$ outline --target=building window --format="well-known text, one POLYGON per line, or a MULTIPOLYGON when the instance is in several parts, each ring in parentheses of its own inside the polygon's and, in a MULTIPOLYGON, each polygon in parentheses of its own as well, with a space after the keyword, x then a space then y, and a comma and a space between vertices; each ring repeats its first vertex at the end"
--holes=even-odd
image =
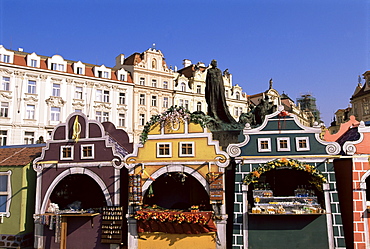
POLYGON ((74 112, 82 113, 82 109, 75 109, 74 112))
POLYGON ((309 151, 310 149, 309 141, 309 137, 296 137, 296 147, 297 151, 309 151))
POLYGON ((9 103, 7 102, 1 102, 0 111, 0 117, 4 117, 7 118, 8 116, 9 107, 9 103))
POLYGON ((364 115, 369 115, 370 113, 370 107, 369 102, 366 98, 364 99, 363 100, 363 107, 364 115))
POLYGON ((240 93, 238 92, 236 92, 236 96, 235 94, 236 100, 240 100, 240 93))
POLYGON ((140 94, 139 97, 139 105, 145 105, 145 94, 140 94))
POLYGON ((139 124, 143 126, 145 125, 145 114, 139 114, 139 124))
POLYGON ((290 138, 288 137, 281 137, 277 138, 277 151, 290 151, 290 138))
POLYGON ((196 93, 200 94, 201 92, 201 86, 199 85, 197 85, 196 89, 196 93))
POLYGON ((81 159, 94 159, 94 145, 81 145, 81 159))
POLYGON ((26 119, 35 119, 35 105, 27 105, 26 108, 26 119))
POLYGON ((186 85, 183 81, 183 83, 181 83, 181 91, 186 91, 186 85))
POLYGON ((228 98, 229 98, 229 91, 227 90, 225 90, 225 97, 228 98))
POLYGON ((61 146, 60 149, 61 149, 60 154, 60 159, 63 160, 73 160, 73 146, 61 146))
POLYGON ((121 127, 125 127, 125 114, 119 114, 119 121, 118 119, 119 123, 120 128, 121 127))
POLYGON ((152 96, 151 105, 152 106, 157 106, 157 96, 152 96))
POLYGON ((60 95, 60 84, 55 84, 54 82, 52 90, 52 96, 54 96, 59 97, 60 95))
POLYGON ((156 79, 152 79, 152 87, 157 87, 157 80, 156 79))
POLYGON ((103 117, 102 118, 103 122, 108 122, 109 120, 109 112, 103 112, 103 117))
POLYGON ((185 107, 184 105, 185 109, 189 110, 189 101, 187 100, 185 100, 185 107))
POLYGON ((96 120, 100 122, 102 122, 102 112, 100 111, 96 111, 96 120))
POLYGON ((104 91, 103 94, 103 102, 109 102, 109 91, 104 91))
POLYGON ((0 131, 0 146, 6 146, 7 144, 7 131, 1 130, 0 131))
POLYGON ((194 156, 194 142, 180 142, 179 145, 179 150, 180 148, 179 155, 182 156, 194 156))
POLYGON ((75 91, 75 99, 82 99, 83 95, 83 88, 81 87, 76 86, 75 91))
POLYGON ((27 93, 34 94, 36 94, 36 81, 30 80, 28 82, 27 93))
POLYGON ((120 74, 120 81, 125 81, 125 75, 124 74, 120 74))
POLYGON ((125 93, 119 93, 119 104, 120 104, 124 105, 125 103, 125 97, 126 99, 125 93))
POLYGON ((239 111, 238 107, 234 107, 234 116, 238 116, 238 109, 239 111))
POLYGON ((163 82, 163 87, 164 89, 168 89, 168 82, 166 81, 163 82))
POLYGON ((271 139, 269 138, 258 138, 258 152, 271 152, 271 139))
POLYGON ((145 78, 141 77, 139 80, 139 84, 143 86, 145 85, 145 78))
POLYGON ((145 124, 145 114, 139 114, 139 125, 144 126, 145 124))
POLYGON ((1 90, 5 91, 9 91, 10 87, 10 77, 2 77, 1 90))
POLYGON ((38 65, 37 64, 37 60, 33 59, 31 59, 30 62, 30 66, 33 67, 37 67, 38 65))
POLYGON ((52 63, 51 64, 51 69, 53 70, 60 71, 64 71, 64 64, 52 63))
POLYGON ((82 75, 83 73, 83 68, 81 67, 77 67, 76 69, 76 73, 82 75))
POLYGON ((172 155, 172 144, 170 143, 157 143, 156 150, 157 148, 157 157, 171 157, 172 155))
POLYGON ((4 215, 7 217, 11 216, 10 215, 9 208, 10 210, 10 204, 12 199, 11 196, 12 196, 11 185, 10 181, 11 171, 6 171, 8 172, 0 172, 0 214, 4 215))
POLYGON ((24 144, 34 144, 34 132, 25 132, 24 137, 24 144))
POLYGON ((239 107, 239 114, 240 116, 243 112, 243 108, 241 107, 239 107))
POLYGON ((59 121, 60 119, 60 111, 61 111, 60 107, 51 107, 51 121, 59 121))
POLYGON ((202 103, 201 102, 197 102, 197 111, 201 111, 202 109, 202 103))
POLYGON ((184 103, 183 99, 180 99, 179 102, 179 106, 183 106, 184 104, 184 103))
POLYGON ((164 108, 168 108, 169 104, 168 97, 164 97, 163 100, 163 106, 164 108))
POLYGON ((10 63, 10 56, 8 55, 3 55, 2 62, 6 63, 10 63))
POLYGON ((109 72, 104 71, 103 74, 103 78, 109 78, 109 72))
POLYGON ((96 101, 97 101, 101 102, 102 100, 103 91, 101 90, 96 90, 96 101))

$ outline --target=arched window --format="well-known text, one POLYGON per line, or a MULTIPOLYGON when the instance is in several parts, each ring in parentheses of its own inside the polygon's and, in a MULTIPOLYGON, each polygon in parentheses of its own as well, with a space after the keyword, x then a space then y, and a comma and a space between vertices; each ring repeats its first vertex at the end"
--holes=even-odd
POLYGON ((240 93, 238 92, 237 91, 235 95, 237 100, 240 100, 240 93))
POLYGON ((186 85, 183 81, 183 83, 181 83, 181 91, 186 91, 186 85))
POLYGON ((153 59, 152 62, 152 69, 156 69, 157 68, 157 64, 156 59, 153 59))

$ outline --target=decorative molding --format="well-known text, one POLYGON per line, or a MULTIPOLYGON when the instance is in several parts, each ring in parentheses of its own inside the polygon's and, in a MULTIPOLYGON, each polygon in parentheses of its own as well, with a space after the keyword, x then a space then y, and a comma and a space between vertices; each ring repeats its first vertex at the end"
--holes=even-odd
POLYGON ((4 74, 11 75, 12 74, 12 70, 11 72, 10 70, 1 68, 0 71, 2 73, 6 73, 4 74))
POLYGON ((34 79, 38 79, 40 77, 38 75, 32 74, 26 74, 26 77, 34 79))
POLYGON ((49 98, 44 101, 46 102, 48 106, 59 107, 63 107, 66 102, 67 101, 65 101, 60 97, 54 96, 50 96, 49 98))

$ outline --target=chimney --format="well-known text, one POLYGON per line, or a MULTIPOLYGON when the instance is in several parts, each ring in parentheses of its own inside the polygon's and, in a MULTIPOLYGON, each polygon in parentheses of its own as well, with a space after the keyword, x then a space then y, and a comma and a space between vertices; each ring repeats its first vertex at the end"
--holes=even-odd
POLYGON ((187 59, 185 59, 184 58, 183 63, 184 68, 190 66, 192 64, 191 60, 187 59))
POLYGON ((124 63, 125 58, 124 54, 121 54, 117 56, 116 59, 116 63, 115 67, 117 68, 121 68, 124 63))

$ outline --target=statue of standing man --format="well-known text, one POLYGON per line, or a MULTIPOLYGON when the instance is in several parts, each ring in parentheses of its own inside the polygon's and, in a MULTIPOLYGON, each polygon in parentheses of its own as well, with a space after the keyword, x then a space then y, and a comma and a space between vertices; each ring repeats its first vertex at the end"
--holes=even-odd
POLYGON ((221 70, 217 66, 217 61, 212 59, 211 66, 207 71, 206 81, 205 96, 208 107, 207 111, 209 116, 213 117, 216 121, 222 121, 225 123, 236 123, 235 119, 230 115, 226 102, 224 84, 221 70))

